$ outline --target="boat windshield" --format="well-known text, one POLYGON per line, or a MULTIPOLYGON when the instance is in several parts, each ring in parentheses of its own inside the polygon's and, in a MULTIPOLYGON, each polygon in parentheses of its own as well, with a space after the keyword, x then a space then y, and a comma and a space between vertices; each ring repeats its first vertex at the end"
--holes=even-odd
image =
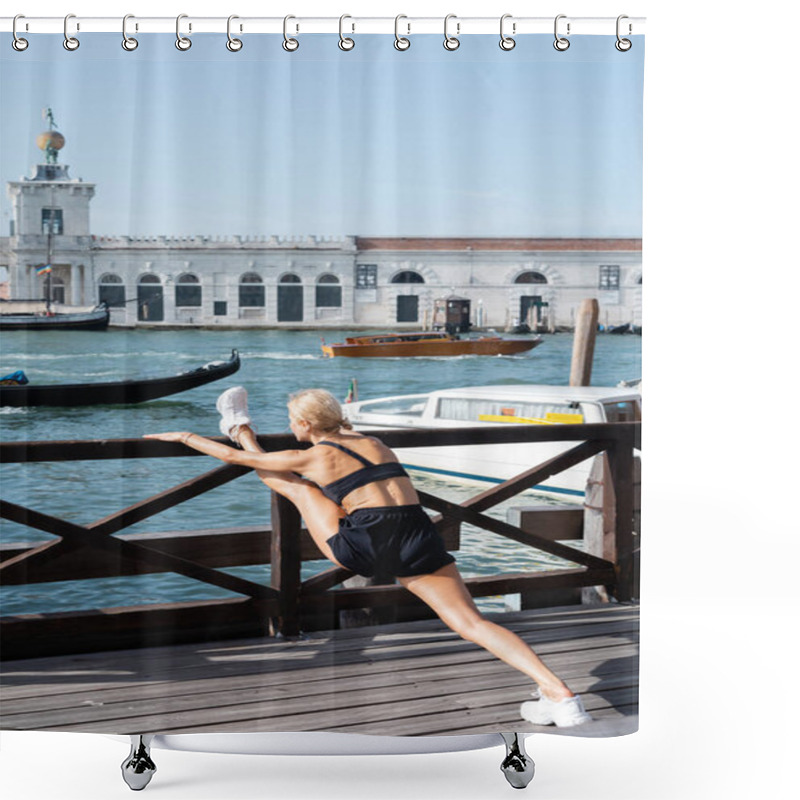
POLYGON ((641 421, 641 413, 638 404, 632 400, 624 400, 626 401, 606 402, 602 404, 605 412, 606 421, 611 423, 616 422, 636 422, 641 421))
POLYGON ((364 413, 385 414, 411 416, 422 416, 427 401, 428 395, 422 394, 364 402, 360 404, 358 411, 364 413))

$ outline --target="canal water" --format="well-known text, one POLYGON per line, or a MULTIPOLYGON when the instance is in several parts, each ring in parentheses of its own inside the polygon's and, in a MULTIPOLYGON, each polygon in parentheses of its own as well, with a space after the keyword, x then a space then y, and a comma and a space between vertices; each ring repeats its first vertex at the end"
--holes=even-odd
MULTIPOLYGON (((352 378, 357 380, 359 400, 471 385, 538 383, 560 385, 568 383, 573 336, 567 333, 542 336, 543 344, 518 356, 391 359, 323 359, 319 332, 263 330, 241 331, 180 330, 176 331, 110 330, 103 332, 4 332, 0 349, 0 374, 23 369, 32 383, 90 382, 171 375, 216 360, 226 360, 234 347, 241 354, 241 370, 227 379, 156 401, 129 407, 39 408, 0 408, 0 432, 3 441, 136 438, 152 431, 189 430, 210 436, 219 435, 215 398, 225 389, 238 384, 248 388, 251 412, 260 433, 287 432, 286 399, 290 392, 312 386, 325 388, 343 399, 352 378)), ((211 459, 166 459, 3 465, 0 470, 3 499, 85 525, 219 465, 211 459)), ((1 588, 0 615, 36 613, 226 597, 232 594, 173 574, 1 588)), ((269 519, 269 496, 255 476, 248 475, 128 529, 124 533, 252 525, 269 519)), ((556 568, 565 563, 489 533, 464 526, 458 564, 464 576, 556 568)), ((641 336, 598 335, 591 384, 609 386, 641 377, 641 336)), ((414 479, 420 488, 460 502, 478 489, 427 477, 414 479)), ((1 542, 43 542, 52 537, 3 520, 0 529, 1 542)), ((269 566, 251 566, 226 570, 254 581, 269 582, 269 566)), ((484 610, 502 610, 506 604, 504 597, 481 600, 484 610)), ((304 578, 327 567, 328 561, 305 563, 304 578)), ((492 514, 505 519, 508 506, 521 504, 519 497, 493 509, 492 514)), ((340 341, 348 332, 325 332, 329 341, 340 341)), ((525 505, 554 502, 527 495, 525 505)))

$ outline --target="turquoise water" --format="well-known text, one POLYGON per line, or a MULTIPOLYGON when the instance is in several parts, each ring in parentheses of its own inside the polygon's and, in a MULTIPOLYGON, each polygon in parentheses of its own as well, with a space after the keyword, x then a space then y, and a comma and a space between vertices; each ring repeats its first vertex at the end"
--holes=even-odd
MULTIPOLYGON (((520 356, 398 359, 322 359, 319 334, 312 331, 111 330, 103 332, 4 332, 0 354, 0 375, 22 368, 33 383, 112 380, 172 374, 214 360, 225 360, 235 347, 243 358, 240 371, 227 379, 158 401, 127 407, 0 409, 2 441, 137 438, 148 432, 188 429, 204 435, 219 435, 215 400, 221 390, 243 384, 249 391, 251 412, 261 433, 287 431, 286 400, 288 393, 310 386, 324 387, 343 399, 352 377, 357 379, 360 399, 470 385, 517 383, 567 384, 573 339, 570 334, 545 335, 540 346, 520 356)), ((169 459, 2 465, 2 498, 85 525, 218 465, 211 459, 176 459, 169 459)), ((4 587, 0 596, 0 612, 5 615, 231 596, 227 593, 174 574, 71 582, 24 587, 4 587)), ((123 531, 136 532, 250 525, 269 520, 269 497, 255 476, 249 475, 123 531)), ((563 563, 488 533, 465 527, 457 562, 465 575, 549 568, 563 563)), ((610 386, 641 376, 641 337, 601 335, 597 338, 592 384, 610 386)), ((420 488, 458 501, 475 493, 475 488, 428 478, 416 480, 420 488)), ((3 543, 47 541, 49 536, 2 520, 0 538, 3 543)), ((231 573, 268 583, 269 567, 230 568, 231 573)), ((325 567, 328 562, 308 562, 303 569, 307 576, 325 567)), ((328 341, 340 341, 348 332, 327 332, 328 341)), ((492 512, 504 518, 506 506, 520 503, 512 500, 492 512)))

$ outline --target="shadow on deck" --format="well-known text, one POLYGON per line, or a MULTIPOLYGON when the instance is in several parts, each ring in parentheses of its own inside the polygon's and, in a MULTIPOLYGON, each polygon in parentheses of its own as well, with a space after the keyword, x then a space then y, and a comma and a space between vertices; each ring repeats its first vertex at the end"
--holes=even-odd
MULTIPOLYGON (((529 679, 476 646, 461 639, 436 620, 314 633, 300 640, 250 639, 4 662, 0 687, 0 727, 12 730, 61 730, 120 734, 291 731, 326 731, 394 735, 425 735, 547 730, 521 720, 517 709, 532 688, 529 679)), ((595 723, 558 732, 587 736, 622 735, 636 731, 638 723, 638 606, 611 604, 588 607, 574 606, 487 616, 519 634, 583 699, 595 723)))

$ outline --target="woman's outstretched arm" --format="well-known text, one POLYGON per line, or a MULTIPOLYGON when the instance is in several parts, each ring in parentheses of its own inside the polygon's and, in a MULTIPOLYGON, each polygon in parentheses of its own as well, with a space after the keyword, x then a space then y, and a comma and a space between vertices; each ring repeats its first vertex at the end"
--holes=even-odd
POLYGON ((280 472, 294 472, 302 475, 309 464, 311 457, 307 450, 287 450, 267 453, 239 450, 191 432, 178 431, 153 434, 146 434, 143 438, 172 442, 179 442, 189 447, 226 463, 250 467, 256 469, 280 472))

